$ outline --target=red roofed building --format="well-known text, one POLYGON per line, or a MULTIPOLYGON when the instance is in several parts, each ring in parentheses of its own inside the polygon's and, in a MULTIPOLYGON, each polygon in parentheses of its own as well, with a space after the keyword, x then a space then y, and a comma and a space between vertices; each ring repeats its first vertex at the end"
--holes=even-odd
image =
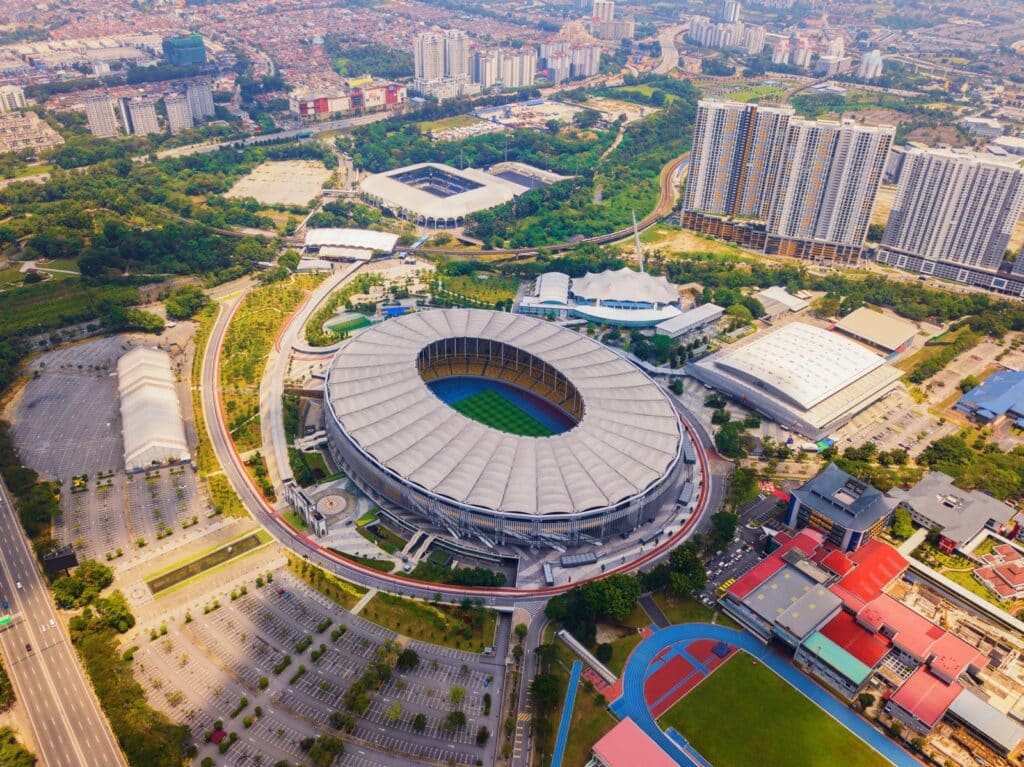
POLYGON ((1002 601, 1009 601, 1024 598, 1024 553, 1009 544, 1001 544, 994 547, 992 552, 981 557, 985 565, 975 570, 973 576, 995 594, 1002 601))
POLYGON ((856 566, 829 588, 843 600, 845 607, 853 612, 859 612, 865 605, 883 592, 885 588, 903 573, 907 568, 909 563, 894 547, 877 540, 871 540, 848 557, 856 566))
POLYGON ((871 632, 858 623, 853 615, 847 612, 841 612, 819 630, 822 634, 868 667, 874 668, 882 659, 889 650, 890 644, 888 640, 884 635, 871 632))
POLYGON ((593 746, 593 759, 591 763, 597 767, 638 767, 678 767, 677 762, 673 759, 630 719, 625 717, 593 746))
POLYGON ((957 682, 948 683, 934 675, 925 667, 921 665, 888 700, 887 709, 891 714, 916 732, 927 733, 931 731, 963 689, 957 682))
POLYGON ((874 632, 879 632, 891 640, 894 646, 904 654, 908 663, 922 663, 927 662, 932 645, 945 634, 944 630, 888 595, 882 594, 875 598, 857 613, 857 619, 859 623, 874 632))

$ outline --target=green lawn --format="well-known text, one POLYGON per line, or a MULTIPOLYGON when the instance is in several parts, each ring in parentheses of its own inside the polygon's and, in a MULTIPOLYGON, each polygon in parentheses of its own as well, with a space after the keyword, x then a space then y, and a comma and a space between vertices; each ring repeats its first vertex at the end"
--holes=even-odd
POLYGON ((375 595, 360 613, 361 617, 403 635, 430 643, 472 652, 482 652, 484 648, 493 644, 497 613, 489 609, 463 611, 460 607, 441 603, 436 604, 404 598, 381 592, 375 595))
MULTIPOLYGON (((653 598, 668 620, 673 624, 696 622, 710 623, 715 612, 692 597, 681 598, 664 590, 653 593, 653 598)), ((718 625, 739 630, 744 628, 725 613, 719 610, 714 622, 718 625)))
POLYGON ((452 405, 454 409, 472 419, 491 427, 507 433, 525 436, 549 436, 554 433, 539 421, 493 390, 484 390, 458 401, 452 405))
POLYGON ((472 125, 481 121, 472 115, 456 115, 454 116, 431 121, 425 121, 417 123, 417 126, 421 132, 428 133, 431 131, 439 131, 472 125))
POLYGON ((365 594, 366 590, 312 565, 306 561, 288 557, 288 569, 317 591, 347 610, 352 609, 365 594))
POLYGON ((372 324, 368 318, 360 316, 329 325, 329 329, 334 332, 340 334, 348 333, 352 331, 367 327, 372 324))
POLYGON ((629 655, 640 641, 643 636, 639 633, 634 633, 615 640, 611 643, 612 649, 612 658, 605 664, 615 675, 621 675, 629 655))
POLYGON ((668 711, 660 720, 662 728, 675 727, 714 767, 788 767, 795 764, 804 767, 832 767, 841 761, 844 767, 884 767, 888 762, 764 665, 742 652, 734 656, 668 711))

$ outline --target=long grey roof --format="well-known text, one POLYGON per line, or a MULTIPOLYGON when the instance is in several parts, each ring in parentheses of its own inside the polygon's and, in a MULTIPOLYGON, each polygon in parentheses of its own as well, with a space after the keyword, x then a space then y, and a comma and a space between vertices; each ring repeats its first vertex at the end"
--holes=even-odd
POLYGON ((585 335, 527 316, 480 310, 451 309, 426 311, 386 321, 352 338, 336 355, 330 366, 326 387, 330 407, 349 438, 382 467, 431 492, 474 507, 531 514, 570 513, 609 506, 643 492, 665 474, 678 459, 682 435, 678 416, 660 388, 631 364, 585 335), (416 365, 419 352, 433 341, 456 336, 500 341, 525 351, 558 369, 576 388, 584 402, 584 417, 569 431, 549 437, 523 437, 496 430, 460 414, 440 400, 422 380, 416 365))

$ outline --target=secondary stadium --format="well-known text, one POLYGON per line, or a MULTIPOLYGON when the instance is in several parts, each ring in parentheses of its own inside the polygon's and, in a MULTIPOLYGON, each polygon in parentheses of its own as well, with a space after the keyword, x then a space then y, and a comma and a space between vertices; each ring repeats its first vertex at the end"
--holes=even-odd
POLYGON ((662 390, 638 369, 592 338, 535 318, 492 311, 451 309, 426 311, 386 321, 352 338, 338 351, 328 369, 325 385, 326 421, 329 449, 348 474, 370 495, 387 508, 402 508, 456 535, 477 537, 498 545, 569 545, 597 541, 634 529, 675 499, 683 472, 684 435, 678 415, 662 390))

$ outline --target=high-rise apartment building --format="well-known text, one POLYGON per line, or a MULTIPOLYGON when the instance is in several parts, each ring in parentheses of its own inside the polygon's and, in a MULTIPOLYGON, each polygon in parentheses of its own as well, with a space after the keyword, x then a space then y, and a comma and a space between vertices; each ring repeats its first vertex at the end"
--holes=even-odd
POLYGON ((445 69, 445 39, 442 34, 435 32, 425 32, 419 34, 414 43, 414 63, 416 79, 428 82, 443 79, 445 69))
POLYGON ((0 114, 26 108, 27 106, 24 91, 21 87, 14 85, 5 85, 0 88, 0 114))
POLYGON ((184 130, 193 127, 193 120, 187 97, 177 93, 167 95, 164 99, 165 108, 167 113, 168 125, 171 134, 177 134, 184 130))
POLYGON ((467 37, 464 31, 458 30, 446 30, 444 34, 444 76, 457 81, 464 81, 469 79, 469 63, 470 57, 467 37))
POLYGON ((891 265, 954 279, 962 266, 995 272, 1001 266, 1014 227, 1024 208, 1024 171, 1012 160, 964 150, 910 148, 906 151, 896 196, 877 259, 891 265))
POLYGON ((614 0, 593 0, 592 4, 591 15, 595 18, 601 21, 609 22, 613 21, 615 6, 614 0))
MULTIPOLYGON (((867 126, 848 121, 813 121, 795 117, 789 123, 767 221, 767 232, 785 240, 833 246, 850 255, 856 250, 858 258, 866 236, 869 221, 895 133, 893 126, 867 126)), ((780 253, 787 254, 793 249, 784 245, 780 253)))
POLYGON ((116 135, 118 131, 117 122, 110 97, 104 93, 95 93, 84 96, 83 102, 89 130, 96 137, 111 137, 116 135))
POLYGON ((682 222, 685 226, 771 252, 819 260, 853 260, 859 258, 880 181, 895 131, 892 127, 859 126, 851 122, 811 121, 799 117, 789 108, 701 100, 698 105, 690 165, 683 200, 682 222), (765 221, 765 227, 749 227, 751 221, 765 221))
POLYGON ((861 79, 868 80, 874 79, 881 76, 883 72, 883 58, 879 50, 875 49, 863 56, 860 62, 857 72, 857 77, 861 79))
POLYGON ((540 44, 539 49, 539 65, 543 68, 550 67, 549 58, 556 53, 568 53, 571 44, 566 40, 556 38, 540 44))
POLYGON ((553 84, 557 84, 569 79, 571 76, 571 63, 572 61, 570 53, 564 52, 558 52, 549 56, 547 66, 549 73, 549 79, 553 84))
POLYGON ((740 3, 736 0, 724 0, 722 6, 720 13, 720 20, 728 24, 739 22, 741 9, 740 3))
POLYGON ((776 64, 788 64, 790 57, 790 44, 788 39, 784 38, 776 41, 773 48, 772 57, 772 62, 776 64))
POLYGON ((473 56, 471 73, 473 82, 479 84, 485 90, 494 87, 499 81, 501 74, 501 58, 499 52, 495 50, 476 50, 473 56))
POLYGON ((186 90, 186 97, 193 122, 198 123, 215 116, 215 106, 213 98, 212 88, 209 82, 205 80, 197 80, 189 83, 186 90))
POLYGON ((119 109, 125 132, 131 135, 138 135, 142 136, 160 132, 159 123, 155 107, 156 99, 140 97, 130 98, 124 97, 119 100, 119 109))
POLYGON ((601 47, 594 45, 589 46, 575 46, 570 50, 571 76, 575 78, 596 76, 600 71, 601 47))
POLYGON ((503 51, 501 57, 501 80, 504 88, 518 88, 531 86, 534 84, 538 60, 536 50, 531 47, 525 47, 518 50, 508 51, 503 51))

